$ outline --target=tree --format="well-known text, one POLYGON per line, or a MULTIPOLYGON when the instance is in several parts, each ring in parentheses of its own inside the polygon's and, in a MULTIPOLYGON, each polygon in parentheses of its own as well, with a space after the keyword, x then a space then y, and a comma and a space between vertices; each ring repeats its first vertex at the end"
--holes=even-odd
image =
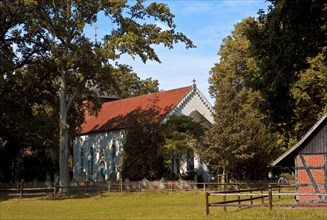
POLYGON ((184 162, 188 159, 193 157, 195 152, 200 152, 203 147, 203 143, 204 129, 202 125, 192 120, 190 117, 181 115, 182 116, 171 115, 166 122, 162 125, 163 133, 165 140, 164 144, 160 150, 166 161, 166 164, 171 164, 171 176, 174 176, 175 169, 174 164, 176 164, 177 177, 180 177, 180 163, 184 162))
POLYGON ((247 23, 254 19, 248 18, 237 24, 231 35, 225 38, 218 54, 221 56, 220 63, 215 64, 211 71, 210 84, 210 93, 216 97, 215 112, 214 118, 215 122, 212 127, 206 134, 206 143, 209 145, 206 151, 206 156, 209 162, 209 166, 216 172, 227 172, 232 177, 239 180, 250 179, 259 179, 265 177, 267 170, 267 166, 272 159, 276 152, 276 139, 263 122, 264 116, 259 110, 259 105, 261 101, 261 96, 259 92, 252 91, 246 84, 245 78, 256 66, 253 59, 249 54, 247 50, 249 43, 243 32, 248 28, 247 23))
POLYGON ((161 62, 151 45, 162 44, 171 49, 176 42, 184 42, 187 48, 195 47, 191 41, 181 33, 175 31, 174 16, 166 5, 157 3, 151 3, 145 6, 142 0, 136 1, 134 5, 130 5, 125 1, 85 1, 75 0, 55 1, 35 0, 33 1, 15 1, 12 5, 8 0, 0 4, 10 11, 4 11, 5 17, 7 12, 14 18, 10 13, 13 11, 18 15, 19 21, 11 20, 6 20, 7 25, 5 34, 1 36, 5 53, 11 57, 4 66, 10 66, 8 73, 4 74, 2 79, 7 80, 14 71, 23 65, 14 64, 8 61, 23 58, 24 64, 48 67, 50 81, 54 83, 59 93, 59 155, 60 185, 66 191, 69 184, 68 166, 69 142, 69 133, 73 131, 78 123, 69 124, 70 112, 83 112, 83 105, 85 98, 95 98, 94 86, 98 88, 101 93, 108 91, 112 72, 121 55, 127 54, 133 57, 138 56, 145 62, 150 59, 161 62), (103 13, 109 21, 111 32, 104 36, 103 43, 92 43, 84 34, 84 28, 95 23, 99 13, 103 13), (165 24, 170 28, 163 30, 157 25, 149 23, 140 23, 147 19, 152 19, 165 24), (13 44, 21 42, 15 51, 13 44))
POLYGON ((307 56, 313 58, 320 52, 325 53, 323 49, 326 45, 326 2, 310 0, 296 1, 271 0, 272 4, 269 8, 268 12, 260 11, 258 21, 251 21, 246 34, 251 44, 251 52, 256 61, 258 68, 250 76, 248 81, 252 81, 252 88, 260 91, 264 99, 263 111, 269 118, 275 128, 286 134, 293 129, 295 123, 295 100, 291 90, 293 84, 297 82, 302 71, 308 68, 307 56))
MULTIPOLYGON (((3 168, 0 172, 1 181, 15 181, 23 178, 26 179, 27 173, 24 169, 24 160, 27 156, 24 157, 24 150, 33 151, 33 154, 28 157, 38 158, 39 155, 44 155, 44 161, 48 162, 47 167, 43 163, 42 167, 52 170, 53 168, 52 164, 58 164, 53 161, 58 159, 58 152, 54 146, 58 146, 57 136, 57 124, 58 118, 52 106, 56 106, 57 97, 54 88, 44 88, 48 84, 46 75, 46 71, 39 75, 31 74, 25 70, 21 71, 17 70, 13 76, 4 81, 0 89, 1 98, 0 102, 2 107, 0 111, 1 126, 0 133, 0 139, 3 141, 0 144, 0 160, 3 168), (38 84, 34 85, 36 81, 38 84)), ((45 172, 39 174, 38 179, 43 175, 45 179, 45 172)))
POLYGON ((305 70, 304 70, 299 73, 299 79, 295 83, 291 85, 290 91, 294 99, 295 103, 294 113, 295 121, 295 125, 293 130, 291 136, 295 142, 301 139, 310 128, 321 118, 323 114, 327 112, 327 73, 326 75, 327 68, 324 55, 321 53, 313 58, 308 58, 308 62, 311 66, 305 70))
POLYGON ((158 108, 155 105, 150 108, 145 110, 137 109, 128 116, 129 120, 129 127, 126 131, 126 137, 123 149, 124 149, 122 159, 121 172, 122 178, 128 178, 131 180, 140 180, 144 178, 151 180, 160 178, 164 175, 165 169, 163 157, 159 153, 159 149, 164 142, 164 138, 162 134, 162 130, 160 124, 160 116, 158 108))
POLYGON ((158 92, 159 90, 158 85, 159 87, 159 82, 156 80, 152 80, 152 78, 147 78, 143 80, 138 77, 136 73, 133 72, 131 67, 126 65, 121 65, 114 69, 112 74, 113 80, 114 86, 113 84, 112 90, 109 91, 110 94, 114 94, 120 97, 121 98, 125 98, 132 97, 158 92))

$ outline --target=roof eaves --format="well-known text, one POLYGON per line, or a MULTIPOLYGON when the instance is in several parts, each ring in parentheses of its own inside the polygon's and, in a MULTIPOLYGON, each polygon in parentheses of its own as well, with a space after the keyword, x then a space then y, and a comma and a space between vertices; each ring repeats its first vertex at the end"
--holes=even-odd
POLYGON ((169 116, 174 114, 180 107, 181 109, 181 107, 190 96, 193 95, 194 91, 194 86, 192 86, 188 93, 184 96, 185 97, 181 99, 180 102, 177 103, 171 110, 171 111, 166 114, 162 121, 164 124, 165 122, 168 118, 169 116))
POLYGON ((288 156, 294 151, 300 147, 305 141, 319 126, 327 117, 327 113, 325 113, 317 123, 313 126, 311 128, 303 137, 300 141, 291 148, 278 158, 270 165, 275 166, 278 164, 288 156))

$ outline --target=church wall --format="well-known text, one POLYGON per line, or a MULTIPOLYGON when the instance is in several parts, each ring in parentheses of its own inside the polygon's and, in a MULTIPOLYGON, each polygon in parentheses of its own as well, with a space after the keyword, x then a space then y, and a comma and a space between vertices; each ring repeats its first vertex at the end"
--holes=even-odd
POLYGON ((195 110, 199 112, 202 115, 213 125, 214 121, 212 113, 212 108, 211 104, 207 101, 200 91, 196 89, 193 89, 189 95, 171 111, 169 115, 184 115, 188 116, 195 110))
MULTIPOLYGON (((74 157, 73 162, 73 167, 74 179, 77 181, 91 181, 89 180, 98 181, 109 180, 114 181, 119 180, 119 175, 118 168, 121 162, 120 157, 123 148, 124 132, 119 130, 105 132, 93 133, 79 136, 75 139, 74 144, 73 153, 74 157), (113 146, 116 146, 115 158, 113 158, 113 146), (101 163, 103 167, 100 166, 101 163)), ((194 111, 196 111, 206 118, 210 123, 214 123, 211 104, 207 101, 201 92, 195 87, 168 115, 184 115, 189 116, 194 111)), ((195 155, 193 163, 194 170, 199 174, 204 181, 209 181, 211 177, 211 173, 204 163, 200 162, 199 158, 195 155)), ((188 170, 187 162, 185 161, 180 164, 181 173, 186 173, 188 170)))
POLYGON ((107 132, 96 133, 79 136, 75 139, 73 147, 73 169, 74 179, 77 181, 101 181, 109 179, 113 179, 115 181, 119 176, 118 170, 120 162, 120 155, 119 153, 122 149, 123 131, 116 130, 107 132))

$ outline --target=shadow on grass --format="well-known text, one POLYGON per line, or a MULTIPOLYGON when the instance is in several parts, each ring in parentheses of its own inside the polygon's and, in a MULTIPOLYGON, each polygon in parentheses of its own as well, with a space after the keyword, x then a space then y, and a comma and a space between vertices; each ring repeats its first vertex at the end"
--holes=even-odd
POLYGON ((80 193, 82 194, 76 193, 72 194, 57 194, 55 197, 51 196, 40 197, 40 200, 59 200, 76 199, 86 199, 96 197, 106 197, 106 194, 104 193, 80 193))
POLYGON ((11 196, 8 194, 1 194, 0 197, 0 202, 2 202, 13 199, 21 199, 22 201, 25 199, 32 199, 30 198, 41 200, 54 200, 54 201, 58 200, 77 199, 86 199, 96 197, 106 197, 106 194, 97 192, 98 193, 81 193, 61 194, 57 194, 54 198, 54 196, 50 194, 48 195, 33 195, 25 194, 22 199, 18 196, 11 196))

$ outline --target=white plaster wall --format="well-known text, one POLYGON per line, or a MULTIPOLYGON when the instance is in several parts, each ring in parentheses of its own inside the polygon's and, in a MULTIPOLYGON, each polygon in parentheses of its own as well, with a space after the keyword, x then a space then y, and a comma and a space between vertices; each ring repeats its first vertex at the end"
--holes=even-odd
MULTIPOLYGON (((82 147, 84 153, 83 164, 83 168, 82 170, 85 174, 87 180, 91 178, 94 181, 98 180, 99 167, 101 160, 105 161, 106 175, 106 179, 112 174, 111 160, 112 146, 116 145, 116 171, 120 164, 120 154, 123 149, 124 132, 120 130, 106 132, 96 133, 79 136, 75 139, 73 149, 73 167, 74 179, 77 181, 82 181, 81 176, 81 155, 80 151, 82 147), (88 164, 90 153, 90 148, 94 147, 94 172, 92 176, 88 168, 88 164), (104 158, 100 158, 100 153, 102 149, 104 153, 104 158)), ((190 115, 195 109, 206 118, 210 123, 214 123, 213 114, 212 116, 213 109, 210 103, 205 98, 201 92, 195 87, 194 87, 190 93, 171 111, 169 115, 190 115)), ((211 178, 211 173, 205 164, 200 162, 199 158, 195 156, 194 167, 206 182, 211 178)), ((186 171, 186 163, 182 163, 180 166, 182 173, 186 171)), ((119 179, 119 173, 117 177, 119 179)))
POLYGON ((212 177, 212 173, 211 172, 205 163, 201 162, 198 156, 196 155, 195 154, 194 163, 194 168, 197 172, 199 176, 200 174, 202 178, 204 180, 202 181, 208 182, 210 181, 212 177))
POLYGON ((97 133, 93 133, 85 135, 78 136, 75 140, 73 146, 73 167, 74 179, 77 181, 84 181, 80 178, 82 177, 81 172, 85 173, 86 180, 92 179, 94 181, 100 180, 98 175, 100 168, 100 163, 102 160, 105 162, 106 176, 106 180, 113 171, 111 166, 112 152, 112 146, 115 145, 116 149, 116 164, 115 162, 116 171, 120 164, 120 153, 122 150, 123 142, 122 144, 123 136, 123 131, 116 130, 114 131, 105 132, 97 133), (95 148, 94 149, 94 162, 93 175, 91 174, 89 169, 90 151, 91 147, 95 148), (81 168, 81 160, 82 162, 81 153, 81 148, 83 148, 83 168, 81 168), (103 157, 100 159, 100 155, 101 149, 103 152, 103 157))
POLYGON ((199 112, 202 115, 212 124, 214 123, 213 112, 213 108, 200 91, 195 87, 170 113, 169 115, 184 115, 188 116, 195 110, 199 112))

